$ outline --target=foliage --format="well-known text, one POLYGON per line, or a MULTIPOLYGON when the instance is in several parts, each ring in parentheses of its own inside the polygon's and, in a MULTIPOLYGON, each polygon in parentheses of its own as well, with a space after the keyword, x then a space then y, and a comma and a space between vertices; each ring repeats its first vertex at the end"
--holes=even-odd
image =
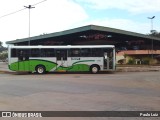
POLYGON ((145 58, 143 58, 142 63, 142 64, 147 65, 151 64, 150 63, 151 58, 147 57, 145 58))
POLYGON ((124 64, 124 59, 122 59, 117 62, 120 64, 124 64))
POLYGON ((129 59, 127 64, 131 65, 135 64, 135 60, 133 59, 129 59))
POLYGON ((0 46, 0 52, 6 51, 8 49, 6 47, 0 46))
POLYGON ((4 51, 0 53, 0 60, 5 61, 7 59, 8 55, 7 51, 4 51))
POLYGON ((3 61, 7 59, 8 55, 7 48, 2 46, 2 42, 0 40, 0 60, 3 61))
POLYGON ((2 42, 0 40, 0 46, 2 46, 2 42))
POLYGON ((149 34, 147 35, 160 38, 160 32, 155 31, 149 34))
POLYGON ((128 57, 127 56, 127 54, 124 54, 124 58, 128 57))

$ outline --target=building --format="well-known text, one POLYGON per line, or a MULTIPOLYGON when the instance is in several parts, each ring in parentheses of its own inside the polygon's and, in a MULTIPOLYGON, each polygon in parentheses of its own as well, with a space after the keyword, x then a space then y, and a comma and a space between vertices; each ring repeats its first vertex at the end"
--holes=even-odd
POLYGON ((105 45, 114 45, 116 46, 117 56, 117 63, 124 64, 124 63, 135 64, 146 64, 157 63, 159 62, 160 54, 160 38, 153 37, 146 35, 127 31, 106 27, 91 25, 87 25, 89 26, 85 26, 73 29, 47 34, 32 37, 28 38, 20 39, 15 40, 6 42, 6 44, 23 45, 105 45))

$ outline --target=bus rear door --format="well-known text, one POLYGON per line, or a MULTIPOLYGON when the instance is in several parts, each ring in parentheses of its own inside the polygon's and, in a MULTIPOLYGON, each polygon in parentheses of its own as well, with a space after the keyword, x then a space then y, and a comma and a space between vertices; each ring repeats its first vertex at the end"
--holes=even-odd
POLYGON ((114 69, 113 66, 113 61, 114 63, 113 59, 114 61, 113 56, 113 50, 111 49, 104 49, 104 70, 113 70, 114 69))

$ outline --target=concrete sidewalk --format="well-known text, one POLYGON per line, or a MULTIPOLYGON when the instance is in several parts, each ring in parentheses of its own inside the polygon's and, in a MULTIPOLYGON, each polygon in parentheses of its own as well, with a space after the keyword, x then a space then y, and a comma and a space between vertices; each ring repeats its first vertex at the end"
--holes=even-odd
MULTIPOLYGON (((143 72, 156 71, 160 71, 160 66, 149 66, 145 65, 147 66, 118 66, 116 69, 117 72, 143 72)), ((9 70, 8 65, 8 63, 4 62, 0 62, 0 73, 11 73, 12 72, 13 74, 14 71, 9 70)))
POLYGON ((9 71, 8 64, 9 63, 4 62, 0 62, 0 73, 4 73, 15 72, 10 70, 9 71))

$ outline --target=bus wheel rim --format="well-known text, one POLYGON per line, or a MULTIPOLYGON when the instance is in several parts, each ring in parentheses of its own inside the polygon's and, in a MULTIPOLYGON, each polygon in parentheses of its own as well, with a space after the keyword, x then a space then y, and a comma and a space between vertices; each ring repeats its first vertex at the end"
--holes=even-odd
POLYGON ((38 69, 38 73, 43 73, 43 71, 44 71, 42 67, 39 67, 38 69))
POLYGON ((97 67, 93 67, 92 70, 93 73, 96 73, 98 71, 97 67))

